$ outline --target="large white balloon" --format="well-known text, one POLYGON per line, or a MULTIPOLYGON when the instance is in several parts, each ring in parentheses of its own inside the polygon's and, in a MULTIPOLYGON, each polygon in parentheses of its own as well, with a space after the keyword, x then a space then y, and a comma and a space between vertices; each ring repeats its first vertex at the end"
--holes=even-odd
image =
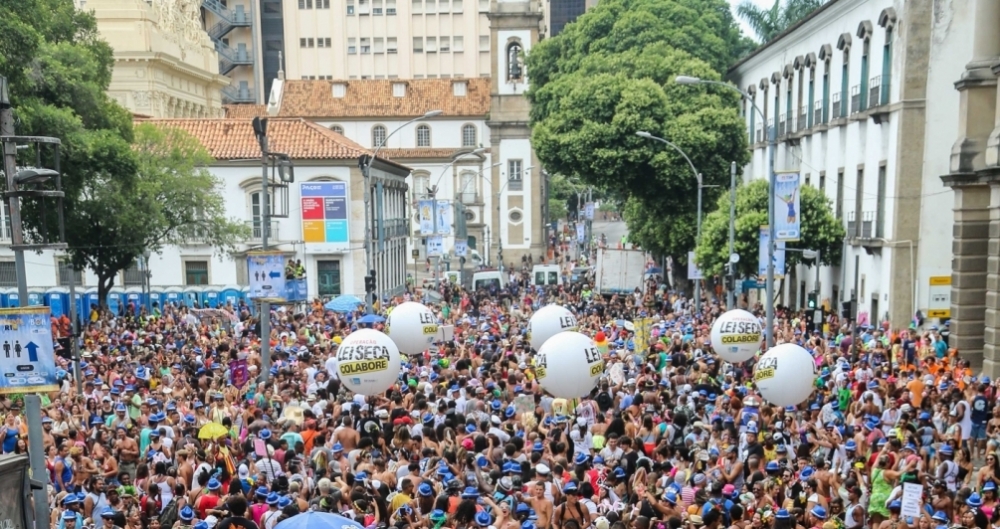
POLYGON ((735 363, 749 360, 759 350, 762 339, 762 328, 758 318, 749 312, 739 309, 735 309, 722 314, 714 323, 711 330, 711 341, 713 349, 723 360, 735 363))
POLYGON ((564 307, 554 304, 550 304, 535 312, 529 320, 527 337, 532 348, 539 351, 544 343, 550 338, 562 332, 578 330, 578 321, 574 314, 564 307))
POLYGON ((361 329, 351 333, 345 338, 336 351, 338 373, 344 386, 355 393, 368 396, 381 393, 388 389, 398 379, 401 363, 399 350, 393 340, 381 332, 370 329, 361 329))
POLYGON ((438 327, 437 318, 429 308, 422 304, 415 302, 405 302, 392 309, 388 316, 385 326, 385 331, 401 352, 410 355, 422 354, 433 342, 438 333, 438 327))
POLYGON ((754 369, 754 382, 763 398, 773 404, 780 406, 793 406, 804 402, 812 393, 815 377, 815 362, 810 353, 796 344, 786 343, 772 348, 759 359, 754 369))
POLYGON ((590 393, 604 372, 604 364, 600 351, 592 338, 578 332, 568 331, 557 334, 546 341, 539 350, 535 358, 535 374, 543 389, 558 398, 575 398, 584 396, 590 393))

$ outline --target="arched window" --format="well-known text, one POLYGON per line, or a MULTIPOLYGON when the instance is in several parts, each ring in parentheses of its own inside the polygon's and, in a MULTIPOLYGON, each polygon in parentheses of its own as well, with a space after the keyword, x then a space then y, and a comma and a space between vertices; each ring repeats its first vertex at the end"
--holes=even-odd
POLYGON ((342 135, 344 134, 344 129, 342 126, 338 125, 334 125, 330 127, 332 131, 342 135))
POLYGON ((524 72, 522 47, 519 41, 515 41, 508 44, 506 56, 507 60, 507 69, 506 76, 508 82, 517 82, 523 79, 524 72))
POLYGON ((476 127, 471 124, 465 124, 462 129, 462 147, 476 147, 477 143, 477 134, 476 127))
POLYGON ((431 131, 429 125, 423 124, 425 125, 419 125, 416 130, 416 139, 417 147, 431 147, 431 131))
POLYGON ((424 171, 413 172, 413 187, 411 191, 415 199, 419 200, 427 197, 427 190, 430 184, 430 174, 424 171))
POLYGON ((375 125, 372 129, 372 147, 376 148, 383 145, 386 139, 387 133, 386 127, 381 125, 375 125))
POLYGON ((476 173, 472 171, 467 170, 461 172, 460 177, 459 197, 463 204, 473 204, 476 200, 476 188, 475 181, 476 173))

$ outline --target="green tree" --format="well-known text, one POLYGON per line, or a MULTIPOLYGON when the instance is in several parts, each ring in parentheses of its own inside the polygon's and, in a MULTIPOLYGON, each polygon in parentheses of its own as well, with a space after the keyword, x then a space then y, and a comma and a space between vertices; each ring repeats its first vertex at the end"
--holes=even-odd
POLYGON ((747 159, 745 124, 738 114, 739 94, 727 91, 677 85, 673 80, 677 75, 694 75, 714 80, 746 47, 725 0, 605 0, 570 24, 557 36, 538 43, 526 59, 533 86, 527 94, 531 102, 532 141, 539 158, 550 172, 563 174, 618 198, 625 204, 631 239, 653 252, 668 254, 686 253, 694 244, 693 231, 669 229, 693 218, 697 184, 686 162, 673 150, 634 134, 643 129, 672 141, 685 150, 705 176, 705 184, 726 184, 729 162, 745 163, 747 159))
MULTIPOLYGON (((798 242, 786 242, 786 248, 819 250, 822 263, 826 265, 834 265, 840 262, 845 231, 840 221, 833 215, 830 201, 823 193, 810 186, 802 185, 800 189, 800 213, 802 236, 798 242)), ((755 180, 738 188, 736 200, 735 251, 741 258, 737 266, 737 272, 741 277, 756 276, 758 271, 760 226, 767 225, 768 185, 767 180, 755 180)), ((730 204, 729 193, 718 198, 716 209, 703 218, 702 235, 696 250, 696 260, 700 269, 707 275, 723 273, 729 254, 728 244, 730 204)), ((785 252, 786 267, 791 267, 803 261, 801 252, 785 252)))
POLYGON ((784 0, 775 0, 771 8, 762 8, 750 0, 744 0, 741 4, 737 6, 737 13, 750 27, 761 41, 765 43, 769 41, 810 14, 822 4, 822 0, 784 0))

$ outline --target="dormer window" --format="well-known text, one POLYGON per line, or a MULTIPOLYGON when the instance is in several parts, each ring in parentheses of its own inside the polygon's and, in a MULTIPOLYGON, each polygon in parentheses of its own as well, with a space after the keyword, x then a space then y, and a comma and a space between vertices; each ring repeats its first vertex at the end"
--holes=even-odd
POLYGON ((393 97, 405 97, 406 93, 406 84, 401 82, 396 82, 398 83, 393 83, 393 97))
POLYGON ((467 94, 467 81, 459 81, 453 83, 453 95, 457 97, 465 97, 467 94))
POLYGON ((334 98, 344 98, 346 94, 346 83, 334 83, 332 86, 332 94, 334 98))

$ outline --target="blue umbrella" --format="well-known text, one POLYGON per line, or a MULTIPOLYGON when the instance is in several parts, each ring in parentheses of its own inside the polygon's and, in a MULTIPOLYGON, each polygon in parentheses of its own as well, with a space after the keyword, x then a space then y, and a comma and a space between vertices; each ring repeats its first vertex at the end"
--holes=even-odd
POLYGON ((363 301, 355 296, 351 295, 342 295, 325 304, 324 309, 343 313, 350 312, 356 309, 358 305, 362 305, 363 301))
POLYGON ((652 267, 646 270, 646 274, 662 274, 662 269, 658 267, 652 267))
POLYGON ((337 514, 318 512, 313 511, 299 514, 286 519, 276 525, 274 529, 362 529, 361 525, 350 519, 337 514))
POLYGON ((367 314, 358 320, 358 323, 367 324, 372 324, 384 322, 385 318, 379 315, 375 314, 367 314))

